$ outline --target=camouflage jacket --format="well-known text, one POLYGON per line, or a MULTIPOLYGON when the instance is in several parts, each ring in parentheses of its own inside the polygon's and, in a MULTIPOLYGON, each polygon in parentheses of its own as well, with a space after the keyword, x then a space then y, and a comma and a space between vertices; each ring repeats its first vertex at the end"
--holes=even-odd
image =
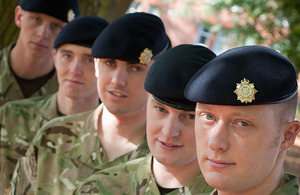
MULTIPOLYGON (((12 44, 7 47, 1 50, 0 53, 0 106, 9 101, 20 99, 24 99, 25 98, 22 91, 19 86, 11 70, 9 62, 9 55, 11 51, 15 44, 12 44)), ((36 92, 31 96, 33 97, 47 95, 55 93, 58 89, 58 84, 56 72, 52 77, 52 78, 47 81, 43 87, 42 87, 36 92)))
POLYGON ((109 161, 102 147, 97 133, 98 121, 98 116, 102 113, 103 107, 102 103, 96 110, 69 116, 61 117, 54 119, 45 125, 38 133, 34 139, 25 157, 21 158, 18 163, 15 171, 11 185, 11 194, 65 194, 71 194, 77 185, 93 173, 108 167, 127 162, 127 161, 145 156, 149 153, 146 137, 137 149, 109 161))
MULTIPOLYGON (((298 180, 297 176, 287 173, 284 174, 285 184, 278 189, 270 195, 299 195, 299 187, 298 180)), ((218 195, 217 190, 215 190, 209 195, 218 195)))
POLYGON ((37 97, 13 101, 7 103, 0 108, 0 194, 6 194, 5 192, 9 186, 10 181, 17 161, 20 157, 24 156, 32 140, 36 133, 42 126, 44 124, 55 117, 58 117, 57 104, 57 94, 56 94, 45 97, 37 97))
MULTIPOLYGON (((152 155, 148 154, 146 157, 134 160, 127 163, 106 169, 96 173, 88 178, 75 190, 73 194, 77 195, 82 194, 97 194, 110 195, 123 194, 130 195, 134 194, 149 195, 159 195, 160 193, 151 170, 152 159, 152 155)), ((170 195, 190 195, 208 193, 214 189, 208 185, 204 179, 203 175, 199 175, 187 186, 182 187, 172 191, 167 194, 170 195)))

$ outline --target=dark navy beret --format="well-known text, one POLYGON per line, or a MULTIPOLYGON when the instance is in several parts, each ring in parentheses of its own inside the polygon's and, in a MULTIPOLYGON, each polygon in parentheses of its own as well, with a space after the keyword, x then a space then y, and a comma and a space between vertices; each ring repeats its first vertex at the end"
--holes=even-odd
POLYGON ((134 63, 141 63, 145 64, 150 60, 156 57, 168 48, 169 40, 165 31, 164 25, 160 18, 152 14, 144 13, 130 13, 120 17, 108 25, 108 26, 98 37, 94 43, 92 50, 92 56, 96 58, 108 58, 121 60, 134 63))
POLYGON ((92 48, 93 43, 101 32, 105 29, 108 24, 108 22, 104 19, 97 16, 79 16, 72 21, 66 24, 62 29, 58 35, 54 43, 54 48, 57 48, 63 44, 68 43, 80 45, 92 48))
POLYGON ((20 5, 22 9, 27 10, 25 11, 37 12, 49 15, 59 19, 65 22, 69 22, 70 21, 76 17, 79 16, 79 8, 78 1, 76 0, 20 0, 19 5, 20 5))
POLYGON ((186 98, 192 101, 208 104, 241 106, 244 105, 253 105, 277 103, 285 101, 294 96, 297 92, 297 82, 295 69, 289 60, 276 51, 267 47, 261 46, 245 46, 229 50, 221 54, 208 63, 200 70, 195 74, 185 89, 185 94, 186 98))
POLYGON ((193 45, 184 44, 175 47, 168 50, 164 53, 153 63, 148 72, 144 84, 145 90, 152 94, 157 100, 169 106, 179 109, 183 110, 194 111, 196 103, 192 102, 188 100, 184 97, 184 90, 187 84, 195 73, 216 56, 212 51, 205 47, 193 45))

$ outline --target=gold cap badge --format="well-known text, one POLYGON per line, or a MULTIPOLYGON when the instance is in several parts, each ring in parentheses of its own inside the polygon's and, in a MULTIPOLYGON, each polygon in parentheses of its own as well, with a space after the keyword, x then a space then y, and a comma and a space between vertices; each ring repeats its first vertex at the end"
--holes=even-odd
POLYGON ((71 21, 75 18, 75 14, 73 10, 71 8, 68 12, 67 16, 68 20, 69 23, 71 21))
POLYGON ((249 79, 248 81, 245 77, 242 81, 241 79, 241 83, 237 83, 236 90, 233 92, 236 93, 238 97, 237 100, 239 100, 243 103, 251 103, 253 99, 254 100, 255 100, 255 96, 254 96, 258 91, 254 88, 254 84, 253 83, 249 83, 249 79))
POLYGON ((152 55, 153 57, 152 51, 147 48, 145 48, 141 54, 139 58, 141 64, 146 64, 151 61, 152 55))

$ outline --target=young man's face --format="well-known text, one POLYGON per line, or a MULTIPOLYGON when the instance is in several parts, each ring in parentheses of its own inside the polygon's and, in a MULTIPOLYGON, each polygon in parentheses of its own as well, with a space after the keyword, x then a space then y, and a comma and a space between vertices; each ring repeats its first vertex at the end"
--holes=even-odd
POLYGON ((282 144, 284 140, 284 126, 279 124, 274 110, 270 105, 248 106, 224 106, 204 104, 198 103, 196 109, 195 130, 197 147, 198 161, 202 172, 208 184, 222 191, 239 192, 250 190, 267 181, 267 179, 274 176, 274 168, 280 164, 278 157, 279 153, 282 152, 282 144))
POLYGON ((98 96, 97 89, 97 80, 95 76, 95 70, 93 57, 91 55, 91 48, 81 46, 73 44, 62 44, 58 49, 53 52, 55 64, 55 68, 56 68, 59 85, 59 92, 70 98, 87 98, 93 96, 98 96))
POLYGON ((46 55, 51 55, 53 47, 54 41, 58 34, 65 24, 66 23, 54 17, 45 14, 33 12, 29 12, 21 9, 18 5, 15 11, 15 19, 16 25, 20 28, 20 32, 19 36, 18 41, 22 42, 24 46, 29 51, 33 53, 34 57, 42 57, 46 55))
POLYGON ((137 63, 138 64, 131 64, 127 62, 113 59, 102 59, 96 58, 95 62, 97 77, 98 92, 101 100, 110 112, 116 115, 125 115, 129 113, 138 113, 146 108, 147 97, 147 93, 144 89, 144 83, 146 75, 149 69, 152 62, 146 65, 137 63))
POLYGON ((172 107, 166 105, 158 101, 150 95, 148 100, 147 107, 147 139, 149 148, 155 159, 161 163, 167 166, 174 167, 179 167, 188 166, 192 164, 198 166, 197 162, 196 149, 195 137, 194 128, 194 123, 195 111, 187 111, 176 109, 172 107))

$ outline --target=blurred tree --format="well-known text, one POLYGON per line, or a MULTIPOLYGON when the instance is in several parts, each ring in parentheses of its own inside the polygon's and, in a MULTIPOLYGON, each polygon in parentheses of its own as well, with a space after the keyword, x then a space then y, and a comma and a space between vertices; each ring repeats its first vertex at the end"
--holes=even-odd
MULTIPOLYGON (((104 18, 110 22, 124 14, 127 10, 133 0, 78 0, 80 5, 80 15, 97 15, 104 18)), ((19 0, 0 0, 0 11, 1 15, 0 26, 1 31, 0 32, 0 49, 17 40, 19 30, 16 26, 14 20, 14 9, 18 4, 19 0)))
POLYGON ((272 0, 246 0, 242 1, 238 0, 214 0, 212 1, 207 1, 213 10, 218 12, 225 9, 231 12, 234 25, 234 29, 222 29, 227 31, 232 35, 234 35, 236 43, 239 45, 246 45, 250 39, 256 44, 262 44, 267 45, 279 51, 293 63, 298 73, 300 69, 300 1, 272 0))

